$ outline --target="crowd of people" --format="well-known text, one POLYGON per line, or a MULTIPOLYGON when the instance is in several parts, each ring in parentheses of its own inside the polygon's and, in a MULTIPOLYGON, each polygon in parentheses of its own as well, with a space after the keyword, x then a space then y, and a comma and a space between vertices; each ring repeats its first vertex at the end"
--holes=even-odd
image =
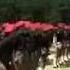
MULTIPOLYGON (((53 31, 49 31, 50 32, 36 33, 36 32, 32 32, 32 31, 23 31, 23 30, 16 31, 12 33, 9 37, 5 37, 4 40, 2 40, 2 42, 0 43, 0 59, 1 61, 5 66, 7 68, 7 70, 11 70, 12 68, 15 68, 13 70, 23 70, 24 69, 24 70, 36 70, 37 67, 41 67, 41 68, 44 68, 46 64, 47 65, 49 62, 48 62, 48 59, 50 60, 48 57, 49 55, 54 55, 54 57, 53 57, 53 67, 58 67, 58 62, 59 64, 62 64, 63 62, 67 60, 65 58, 64 61, 61 61, 59 62, 59 60, 58 60, 60 58, 60 56, 62 56, 63 55, 64 56, 64 58, 66 57, 64 55, 66 55, 67 58, 68 53, 66 52, 66 50, 69 51, 69 46, 70 46, 70 43, 69 43, 70 41, 69 41, 69 33, 68 33, 64 31, 63 32, 61 31, 59 32, 59 31, 55 31, 53 32, 53 31), (53 54, 51 54, 52 51, 49 50, 52 47, 56 49, 53 51, 53 54), (60 53, 61 50, 63 53, 60 53), (56 45, 56 46, 54 46, 52 44, 56 45), (60 47, 59 47, 60 44, 60 47), (58 46, 58 47, 55 47, 58 46), (63 51, 64 48, 64 51, 63 51), (65 53, 65 54, 62 54, 65 53), (55 41, 53 42, 53 41, 55 41), (62 47, 60 48, 60 47, 62 47), (58 43, 57 43, 58 42, 58 43), (57 43, 57 44, 56 43, 57 43), (59 54, 58 54, 59 53, 59 54)), ((62 60, 62 59, 61 60, 62 60)))

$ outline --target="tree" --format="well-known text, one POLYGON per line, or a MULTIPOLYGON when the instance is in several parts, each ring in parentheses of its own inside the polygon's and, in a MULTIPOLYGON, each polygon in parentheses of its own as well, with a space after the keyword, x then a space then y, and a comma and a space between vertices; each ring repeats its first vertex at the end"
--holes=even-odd
POLYGON ((62 22, 60 21, 65 22, 69 22, 70 17, 68 15, 70 14, 65 14, 70 12, 68 12, 70 8, 70 0, 57 0, 59 1, 55 0, 42 0, 44 1, 40 0, 5 0, 7 1, 3 0, 0 0, 0 10, 1 8, 0 13, 0 19, 1 17, 0 21, 2 21, 6 20, 4 21, 9 20, 7 21, 12 20, 21 19, 25 18, 26 19, 39 21, 54 22, 62 22))

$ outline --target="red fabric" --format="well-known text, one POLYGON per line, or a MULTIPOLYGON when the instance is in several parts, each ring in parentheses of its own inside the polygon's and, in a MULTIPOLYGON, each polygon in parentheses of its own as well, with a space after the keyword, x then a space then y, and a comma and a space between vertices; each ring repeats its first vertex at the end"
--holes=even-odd
POLYGON ((41 23, 39 22, 37 22, 35 27, 36 29, 40 29, 41 27, 41 23))
POLYGON ((59 23, 56 25, 60 28, 64 28, 65 24, 63 23, 59 23))
POLYGON ((60 29, 70 30, 70 25, 67 25, 63 23, 59 23, 55 25, 57 26, 55 26, 52 24, 46 23, 42 23, 42 24, 39 22, 34 22, 34 23, 30 21, 17 21, 16 24, 5 23, 2 25, 2 27, 1 28, 0 26, 0 31, 2 31, 2 29, 3 26, 4 30, 3 31, 8 33, 13 31, 15 28, 15 27, 18 28, 18 27, 21 28, 21 27, 27 29, 34 30, 32 31, 36 30, 47 31, 51 30, 60 29))
POLYGON ((40 30, 41 26, 40 23, 34 23, 32 24, 31 25, 31 29, 34 30, 40 30))
POLYGON ((51 24, 41 24, 41 28, 43 31, 47 31, 53 29, 55 27, 51 24))
POLYGON ((52 29, 56 29, 55 30, 59 29, 57 26, 52 29))
POLYGON ((29 28, 30 30, 31 22, 30 21, 26 21, 28 22, 24 21, 25 27, 27 30, 29 28))
POLYGON ((15 26, 17 27, 21 27, 24 26, 24 22, 23 21, 20 21, 16 22, 15 26))
POLYGON ((34 31, 35 29, 36 31, 35 24, 31 23, 29 24, 30 30, 34 31))
POLYGON ((15 27, 15 26, 16 25, 7 23, 3 25, 5 29, 2 31, 6 32, 10 32, 14 31, 15 27))
POLYGON ((64 26, 65 31, 66 30, 70 30, 70 26, 69 25, 65 25, 67 26, 64 26))
POLYGON ((67 25, 63 23, 58 23, 59 30, 61 27, 61 29, 70 30, 70 25, 67 25))
POLYGON ((0 25, 0 32, 2 32, 2 27, 0 25))
POLYGON ((32 22, 30 21, 23 21, 24 24, 28 24, 32 22))

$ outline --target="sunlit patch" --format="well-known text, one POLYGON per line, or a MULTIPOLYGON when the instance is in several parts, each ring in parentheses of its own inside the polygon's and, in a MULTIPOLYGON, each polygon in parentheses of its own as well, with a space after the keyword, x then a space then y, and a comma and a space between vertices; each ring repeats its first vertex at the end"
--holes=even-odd
POLYGON ((67 61, 68 61, 68 59, 65 55, 64 57, 64 60, 67 61))
POLYGON ((53 59, 55 55, 53 54, 50 55, 49 54, 47 58, 50 60, 52 60, 53 59))
POLYGON ((43 70, 43 68, 41 67, 39 67, 35 70, 43 70))
POLYGON ((14 62, 19 62, 21 64, 23 57, 23 53, 21 51, 17 51, 15 54, 14 58, 14 62))
POLYGON ((12 64, 10 60, 9 63, 10 66, 12 64))
POLYGON ((0 70, 7 70, 5 66, 0 62, 0 70))
POLYGON ((69 51, 68 57, 70 60, 70 53, 69 51))

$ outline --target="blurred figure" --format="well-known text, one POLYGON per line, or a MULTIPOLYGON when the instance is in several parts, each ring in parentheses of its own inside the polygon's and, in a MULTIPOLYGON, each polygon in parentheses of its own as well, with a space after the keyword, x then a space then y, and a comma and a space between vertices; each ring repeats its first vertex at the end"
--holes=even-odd
POLYGON ((0 70, 7 70, 3 63, 1 61, 0 64, 0 70))
POLYGON ((53 66, 54 68, 59 67, 60 67, 59 62, 59 61, 61 54, 62 43, 61 42, 57 42, 57 37, 55 33, 53 36, 53 42, 50 48, 49 47, 49 51, 50 55, 49 53, 48 58, 53 60, 53 66))

